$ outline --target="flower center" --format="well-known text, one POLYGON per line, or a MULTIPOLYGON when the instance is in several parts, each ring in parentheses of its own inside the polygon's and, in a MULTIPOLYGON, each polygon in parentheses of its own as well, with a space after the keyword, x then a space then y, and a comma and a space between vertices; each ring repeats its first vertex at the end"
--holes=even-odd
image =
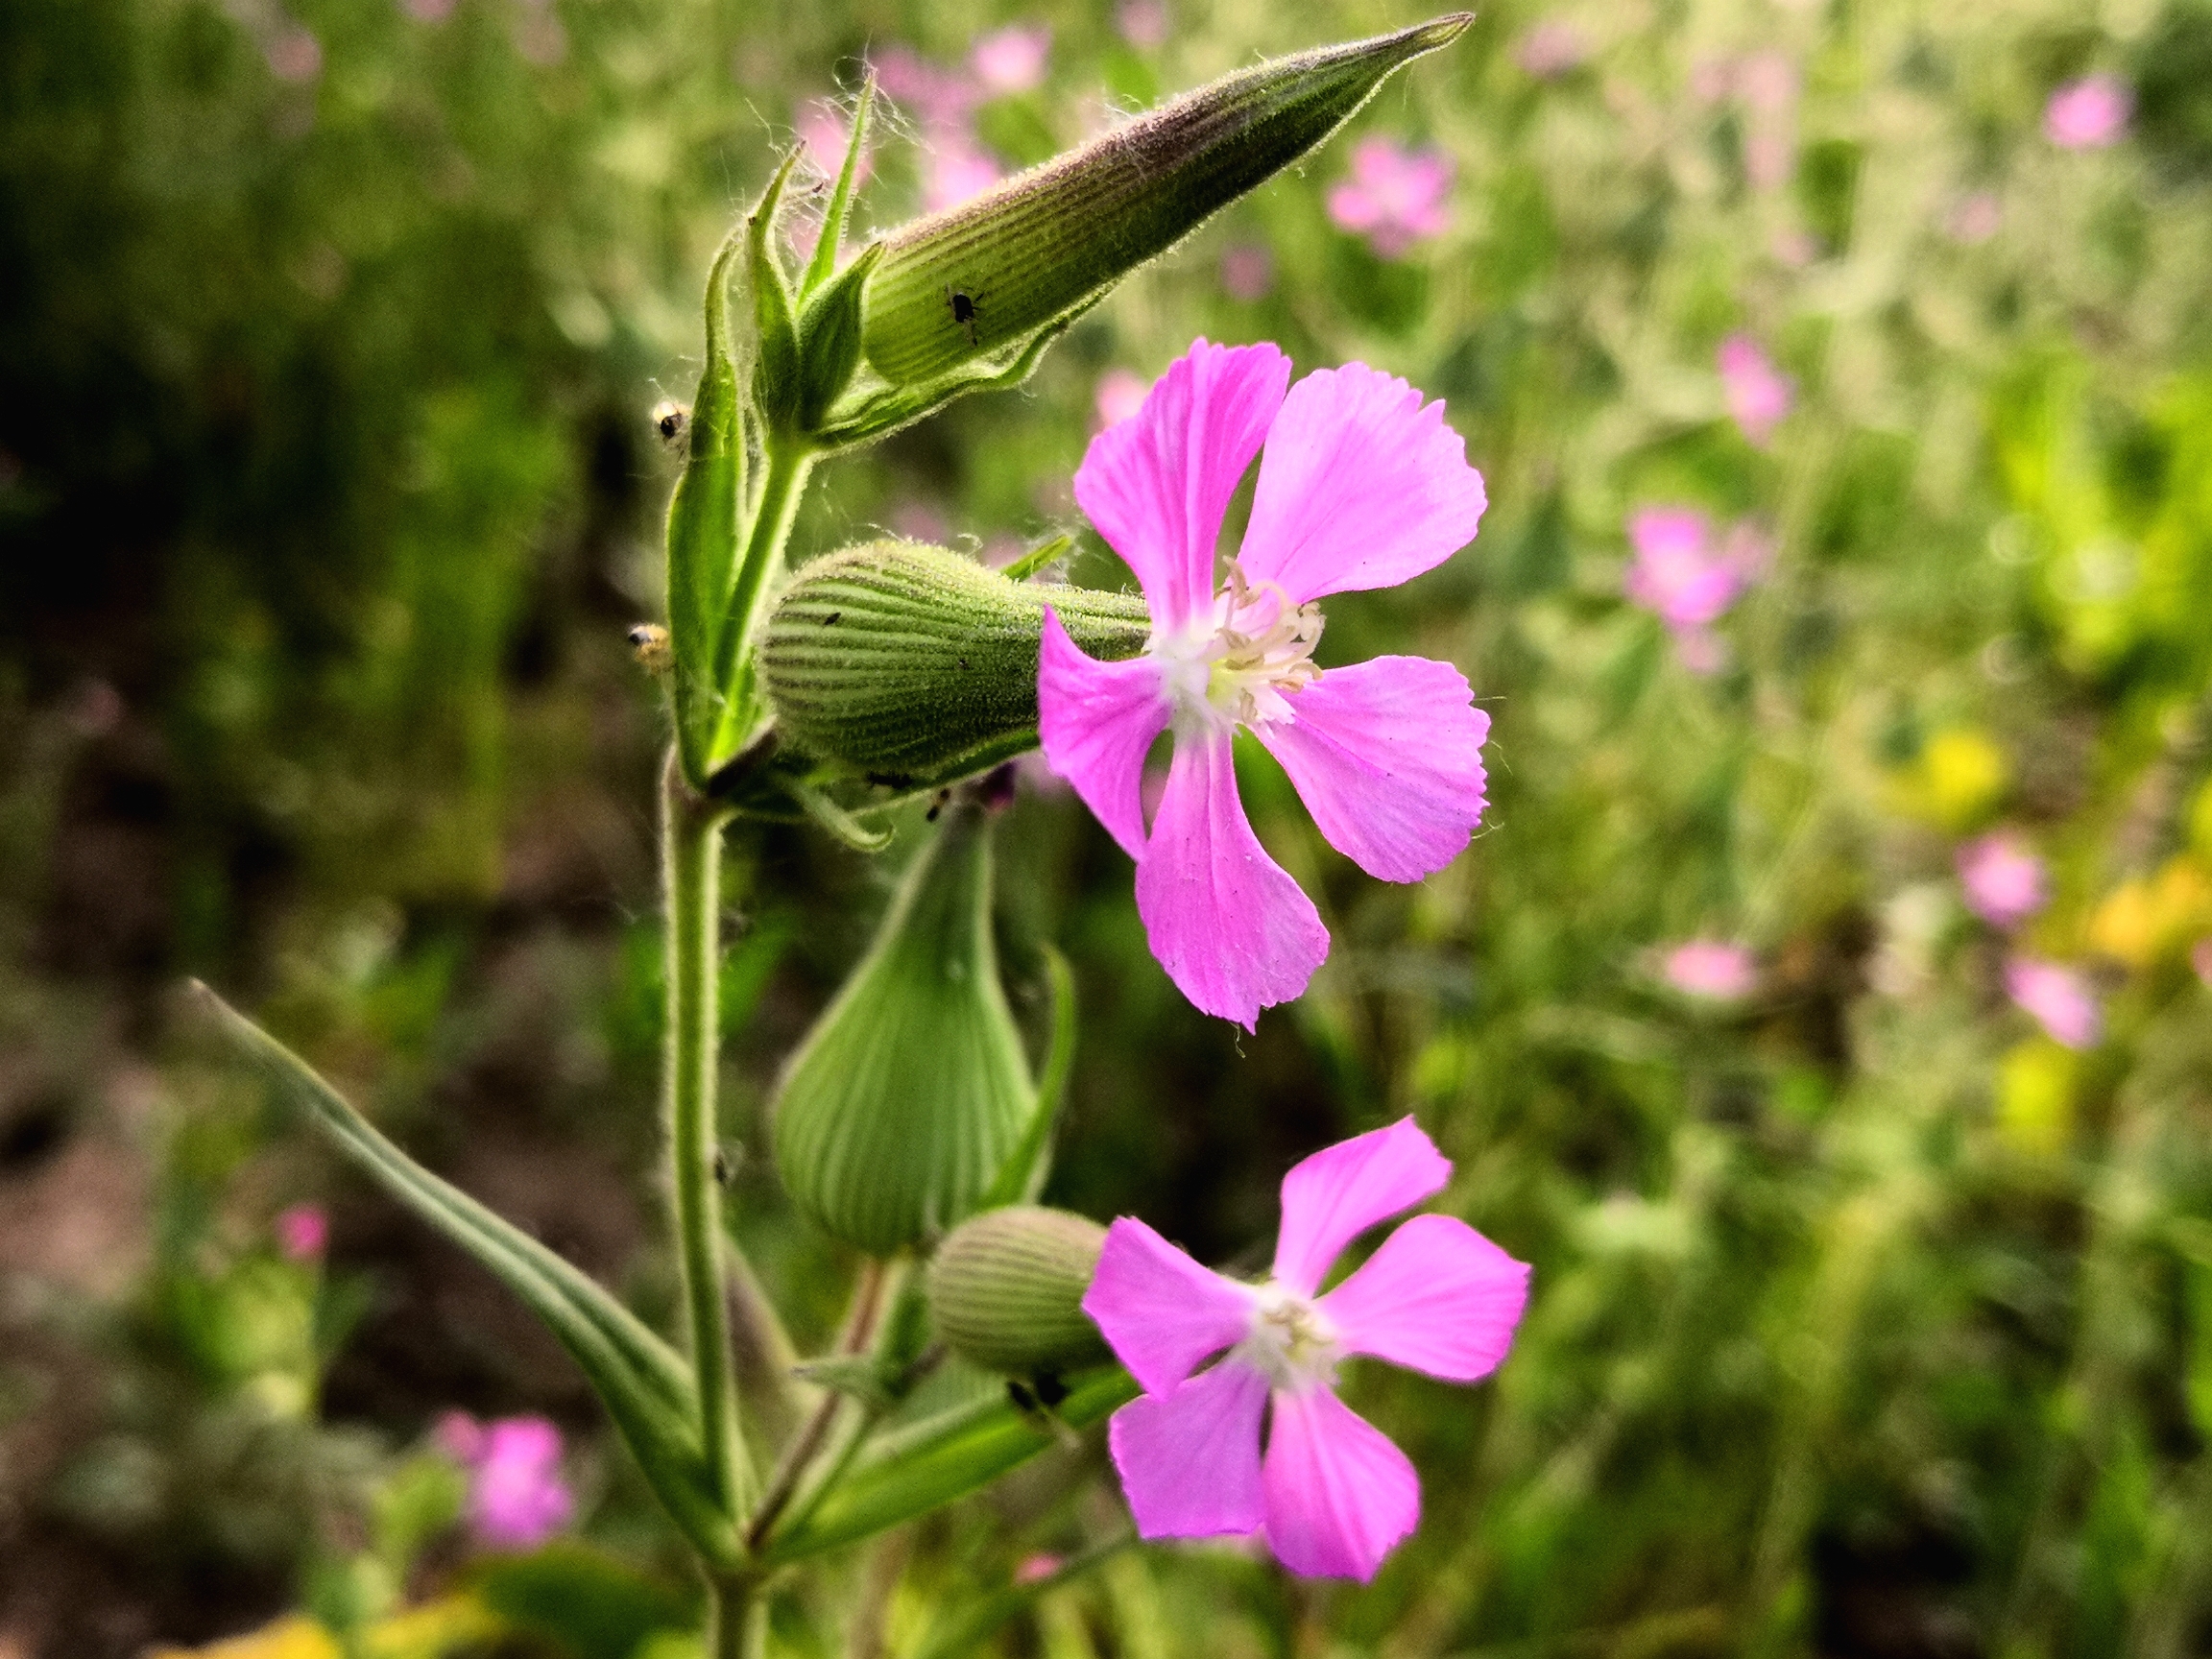
POLYGON ((1238 565, 1231 563, 1223 588, 1216 593, 1210 626, 1196 626, 1178 637, 1155 636, 1148 648, 1163 664, 1168 690, 1180 719, 1214 730, 1238 724, 1251 727, 1290 718, 1291 709, 1282 694, 1310 685, 1322 672, 1310 659, 1324 628, 1317 605, 1292 605, 1283 588, 1272 582, 1250 584, 1238 565))
POLYGON ((1271 1282, 1257 1288, 1248 1336, 1232 1355, 1262 1372, 1273 1388, 1301 1392, 1334 1385, 1339 1344, 1336 1329, 1310 1300, 1271 1282))

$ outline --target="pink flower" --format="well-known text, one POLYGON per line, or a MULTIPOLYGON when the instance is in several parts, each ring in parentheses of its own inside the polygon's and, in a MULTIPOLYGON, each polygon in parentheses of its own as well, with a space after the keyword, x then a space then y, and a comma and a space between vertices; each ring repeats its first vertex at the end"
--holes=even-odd
POLYGON ((923 211, 935 212, 955 206, 990 189, 1004 176, 997 161, 981 148, 954 135, 945 134, 926 154, 924 160, 923 211))
POLYGON ((979 84, 993 95, 1011 95, 1030 91, 1042 84, 1046 75, 1052 33, 1048 25, 1015 25, 996 31, 977 39, 971 49, 969 65, 979 84))
POLYGON ((535 1549, 566 1525, 573 1515, 574 1499, 560 1471, 563 1444, 559 1429, 541 1417, 518 1416, 479 1424, 463 1412, 449 1412, 441 1418, 433 1433, 441 1449, 471 1470, 469 1509, 471 1527, 480 1541, 495 1549, 535 1549))
POLYGON ((2049 902, 2048 875, 2045 863, 2010 833, 1997 832, 1966 844, 1957 852, 1957 867, 1968 908, 1985 923, 2008 932, 2037 913, 2049 902))
POLYGON ((301 1262, 319 1262, 327 1247, 328 1226, 325 1212, 312 1204, 303 1203, 288 1207, 275 1218, 274 1231, 280 1252, 288 1260, 301 1262))
POLYGON ((1022 1559, 1016 1568, 1012 1576, 1013 1583, 1022 1586, 1033 1585, 1049 1578, 1065 1565, 1064 1557, 1048 1552, 1035 1552, 1022 1559))
POLYGON ((2029 956, 2014 956, 2005 964, 2005 985, 2011 999, 2039 1022, 2051 1039, 2070 1048, 2087 1048, 2099 1039, 2102 1014, 2090 987, 2078 973, 2054 963, 2029 956))
POLYGON ((965 75, 943 68, 902 44, 887 48, 874 62, 880 91, 907 108, 926 129, 958 128, 967 124, 978 101, 978 89, 965 75))
POLYGON ((1732 527, 1725 542, 1716 548, 1712 523, 1702 512, 1684 508, 1645 508, 1632 515, 1627 529, 1635 556, 1623 580, 1627 598, 1656 614, 1675 638, 1684 665, 1695 673, 1712 672, 1725 661, 1725 647, 1711 628, 1764 568, 1772 545, 1747 522, 1732 527))
POLYGON ((1098 429, 1113 427, 1138 414, 1143 405, 1149 388, 1141 375, 1127 369, 1117 368, 1108 371, 1099 380, 1094 396, 1098 429))
POLYGON ((1145 1392, 1113 1416, 1108 1442, 1141 1537, 1247 1535, 1262 1527, 1276 1557, 1299 1575, 1371 1579, 1386 1553, 1419 1524, 1419 1479, 1396 1445, 1336 1399, 1336 1366, 1354 1356, 1378 1358, 1446 1381, 1471 1382, 1490 1374, 1504 1358, 1526 1304, 1528 1269, 1457 1218, 1425 1214, 1398 1228, 1360 1268, 1324 1296, 1314 1294, 1334 1261, 1358 1234, 1441 1190, 1452 1167, 1410 1118, 1307 1157, 1283 1180, 1281 1230, 1270 1279, 1257 1286, 1207 1270, 1142 1222, 1126 1216, 1113 1222, 1083 1307, 1145 1392), (1217 1352, 1224 1357, 1204 1372, 1195 1367, 1217 1352), (1262 1418, 1272 1405, 1263 1455, 1262 1418))
POLYGON ((1039 682, 1042 749, 1137 864, 1136 899, 1155 957, 1197 1008, 1253 1027, 1260 1008, 1298 997, 1328 951, 1328 935, 1312 903, 1257 841, 1237 792, 1231 738, 1244 727, 1283 764, 1327 841, 1379 879, 1415 881, 1463 852, 1483 810, 1485 777, 1479 752, 1490 725, 1451 664, 1404 656, 1321 671, 1311 658, 1323 625, 1315 600, 1330 593, 1396 586, 1434 566, 1474 538, 1486 502, 1483 485, 1442 412, 1404 381, 1357 363, 1312 373, 1289 389, 1290 361, 1272 344, 1224 349, 1200 340, 1153 386, 1137 416, 1094 437, 1073 485, 1078 505, 1136 574, 1151 609, 1152 636, 1142 656, 1109 664, 1085 657, 1047 610, 1039 682), (1215 574, 1215 544, 1229 500, 1265 444, 1243 546, 1223 578, 1215 574), (1173 764, 1148 834, 1140 787, 1147 750, 1171 727, 1173 764))
POLYGON ((1220 265, 1220 277, 1224 291, 1234 300, 1252 304, 1265 298, 1272 288, 1274 277, 1274 263, 1270 249, 1263 244, 1239 243, 1229 246, 1223 252, 1220 265))
MULTIPOLYGON (((852 126, 845 112, 830 100, 818 100, 805 106, 796 120, 797 134, 806 154, 806 164, 832 181, 840 175, 851 141, 852 126)), ((872 156, 864 147, 855 167, 854 188, 868 180, 872 171, 872 156)))
POLYGON ((1662 971, 1669 985, 1685 995, 1717 1000, 1737 1001, 1750 995, 1757 986, 1756 966, 1751 952, 1740 945, 1699 938, 1674 947, 1663 958, 1662 971))
POLYGON ((1415 241, 1438 235, 1449 226, 1445 205, 1454 175, 1452 159, 1436 149, 1407 150, 1380 136, 1362 139, 1353 150, 1351 179, 1330 190, 1327 206, 1331 219, 1343 229, 1365 236, 1378 257, 1397 260, 1415 241))
POLYGON ((1776 424, 1790 412, 1793 399, 1793 381, 1779 372, 1762 349, 1746 334, 1730 334, 1719 349, 1718 365, 1732 416, 1751 445, 1765 448, 1776 424))
POLYGON ((1945 231, 1952 239, 1965 245, 1979 245, 1992 239, 2003 227, 2003 204, 1993 192, 1980 191, 1965 195, 1955 204, 1944 223, 1945 231))
POLYGON ((313 33, 299 25, 287 25, 267 41, 263 53, 272 73, 280 81, 296 84, 315 81, 322 71, 324 54, 318 38, 313 33))
POLYGON ((1524 72, 1538 80, 1556 80, 1580 65, 1588 56, 1588 46, 1581 35, 1572 24, 1560 19, 1545 19, 1537 23, 1523 36, 1515 51, 1515 61, 1524 72))
POLYGON ((1116 26, 1126 42, 1142 50, 1154 50, 1165 44, 1168 34, 1168 19, 1166 7, 1161 0, 1122 0, 1116 12, 1116 26))
POLYGON ((2124 134, 2133 111, 2133 92, 2126 82, 2108 73, 2094 73, 2062 84, 2050 96, 2044 114, 2044 131, 2051 143, 2067 150, 2102 148, 2117 142, 2124 134))
POLYGON ((2212 936, 2200 941, 2193 949, 2190 957, 2193 969, 2207 988, 2212 988, 2212 936))

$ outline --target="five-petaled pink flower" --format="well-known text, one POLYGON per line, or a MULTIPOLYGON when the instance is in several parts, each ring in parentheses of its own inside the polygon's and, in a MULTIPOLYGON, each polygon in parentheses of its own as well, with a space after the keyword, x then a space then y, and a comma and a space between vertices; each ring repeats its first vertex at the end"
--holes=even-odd
POLYGON ((2078 1049, 2094 1046, 2102 1030, 2102 1014, 2091 988, 2079 973, 2055 963, 2027 956, 2014 956, 2005 964, 2004 974, 2008 994, 2018 1006, 2033 1017, 2052 1039, 2065 1046, 2078 1049))
POLYGON ((2012 834, 1999 830, 1962 846, 1957 854, 1957 867, 1967 906, 1980 920, 2008 932, 2042 910, 2049 901, 2048 873, 2044 862, 2012 834))
POLYGON ((1725 647, 1711 628, 1765 566, 1772 545, 1748 523, 1739 523, 1719 541, 1706 514, 1688 508, 1645 508, 1630 516, 1628 533, 1635 558, 1623 577, 1623 590, 1631 601, 1652 612, 1674 637, 1683 664, 1695 673, 1711 673, 1725 662, 1725 647))
POLYGON ((1047 610, 1038 687, 1043 752, 1137 863, 1136 899, 1154 953, 1174 982, 1199 1009, 1253 1027, 1260 1008, 1298 997, 1327 953, 1329 936, 1312 902, 1256 839, 1237 791, 1232 737, 1248 729, 1281 762, 1326 839, 1375 878, 1407 883, 1445 866, 1466 847, 1485 806, 1480 749, 1490 725, 1459 671, 1448 663, 1402 656, 1321 671, 1312 659, 1323 622, 1314 601, 1329 593, 1396 586, 1434 566, 1473 539, 1485 505, 1484 486, 1442 411, 1405 382, 1359 364, 1317 372, 1289 388, 1290 361, 1271 344, 1229 349, 1198 341, 1153 387, 1137 414, 1094 437, 1073 482, 1078 504, 1142 584, 1153 624, 1144 653, 1106 664, 1085 656, 1047 610), (1229 499, 1265 444, 1242 549, 1220 579, 1214 551, 1229 499), (1166 787, 1147 831, 1141 786, 1147 751, 1171 727, 1175 743, 1166 787))
POLYGON ((1781 373, 1761 348, 1748 336, 1738 332, 1727 337, 1719 349, 1718 365, 1730 412, 1749 443, 1765 448, 1774 428, 1791 409, 1794 387, 1791 377, 1781 373))
POLYGON ((570 1521, 575 1499, 561 1473, 563 1442, 559 1428, 541 1416, 517 1416, 479 1424, 465 1412, 446 1412, 433 1432, 439 1447, 470 1471, 469 1516, 471 1528, 481 1542, 497 1549, 527 1550, 542 1544, 570 1521))
POLYGON ((2046 136, 2057 147, 2072 150, 2102 148, 2117 142, 2125 132, 2133 109, 2133 93, 2126 82, 2109 73, 2093 73, 2063 84, 2052 93, 2043 115, 2046 136))
POLYGON ((1678 945, 1667 952, 1662 961, 1662 974, 1671 987, 1686 995, 1716 1000, 1741 1000, 1757 987, 1757 969, 1751 952, 1738 944, 1699 938, 1678 945))
POLYGON ((1339 228, 1364 236, 1377 256, 1390 261, 1402 257, 1413 242, 1440 234, 1449 226, 1445 205, 1455 173, 1451 158, 1437 148, 1405 149, 1382 136, 1363 138, 1353 150, 1350 180, 1332 188, 1326 201, 1330 217, 1339 228))
POLYGON ((1358 1234, 1441 1190, 1452 1167, 1410 1118, 1309 1156, 1284 1178, 1279 1239, 1270 1279, 1257 1286, 1207 1270, 1142 1222, 1123 1216, 1112 1225, 1083 1307, 1145 1392, 1113 1416, 1108 1441, 1141 1536, 1148 1538, 1244 1535, 1261 1528, 1281 1563, 1301 1575, 1370 1579, 1388 1551, 1415 1528, 1420 1515, 1419 1479, 1403 1452, 1334 1395, 1336 1366, 1349 1357, 1373 1357, 1455 1382, 1484 1378, 1504 1358, 1526 1302, 1529 1269, 1456 1217, 1430 1214, 1407 1220, 1355 1272, 1326 1294, 1316 1294, 1334 1261, 1358 1234))

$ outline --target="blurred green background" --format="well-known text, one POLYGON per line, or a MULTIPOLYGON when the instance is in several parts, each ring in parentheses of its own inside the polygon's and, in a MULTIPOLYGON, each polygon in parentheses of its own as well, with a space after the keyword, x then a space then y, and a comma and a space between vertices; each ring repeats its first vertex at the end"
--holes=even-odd
MULTIPOLYGON (((1077 523, 1068 489, 1111 371, 1152 378, 1193 337, 1278 341, 1305 369, 1358 357, 1444 397, 1493 500, 1474 546, 1404 590, 1332 600, 1324 661, 1409 649, 1456 661, 1495 718, 1489 827, 1459 863, 1417 888, 1378 885, 1326 849, 1271 764, 1245 780, 1262 837, 1320 902, 1337 944, 1311 994, 1244 1037, 1185 1005, 1145 954, 1124 857, 1064 792, 1028 791, 1001 826, 1001 923, 1016 1008, 1042 1026, 1041 941, 1073 958, 1085 1024, 1053 1201, 1146 1218, 1212 1262, 1257 1260, 1284 1168, 1314 1146, 1413 1111, 1458 1166, 1445 1204, 1536 1267, 1531 1310, 1504 1369, 1475 1390, 1360 1372, 1351 1396, 1421 1467, 1427 1522, 1368 1589, 1301 1585, 1232 1548, 1126 1551, 1001 1629, 1006 1655, 2183 1656, 2212 1647, 2212 997, 2187 959, 2212 921, 2212 7, 2200 0, 1651 0, 1507 5, 1391 83, 1348 133, 1128 283, 1053 351, 1028 391, 975 400, 826 472, 793 541, 802 557, 889 528, 998 550, 1077 523), (1631 512, 1672 503, 1765 527, 1774 563, 1721 627, 1729 661, 1700 677, 1622 589, 1631 512), (2103 1042, 2062 1049, 2003 995, 2000 938, 1960 907, 1956 847, 2003 824, 2051 860, 2056 897, 2024 946, 2084 971, 2105 1006, 2103 1042), (1330 223, 1327 195, 1371 134, 1449 154, 1448 228, 1388 259, 1330 223), (1763 446, 1730 420, 1715 353, 1741 331, 1794 379, 1796 406, 1763 446), (1759 987, 1725 1003, 1671 993, 1658 952, 1697 935, 1751 947, 1759 987), (2067 149, 2045 131, 2053 92, 2094 72, 2132 99, 2117 143, 2067 149)), ((807 113, 901 48, 957 75, 977 35, 1017 21, 1050 25, 1047 79, 976 107, 970 142, 1006 168, 1039 159, 1126 110, 1267 54, 1417 21, 1403 4, 1168 0, 1165 9, 569 0, 13 0, 0 11, 0 1657, 80 1659, 234 1635, 295 1608, 381 1633, 366 1651, 673 1659, 691 1611, 680 1559, 561 1354, 484 1275, 355 1180, 192 1039, 171 994, 191 974, 257 1009, 416 1151, 659 1316, 673 1289, 654 1237, 659 959, 650 806, 661 715, 623 633, 658 611, 658 518, 674 472, 645 416, 693 384, 706 258, 807 113), (548 1414, 570 1434, 579 1524, 548 1556, 486 1560, 447 1525, 425 1431, 447 1408, 548 1414), (306 1200, 332 1218, 326 1262, 284 1261, 272 1217, 306 1200)), ((834 1321, 850 1263, 781 1203, 758 1117, 775 1067, 861 950, 893 864, 785 830, 733 843, 750 877, 726 980, 735 1223, 806 1335, 834 1321)), ((843 1606, 864 1609, 853 1650, 897 1653, 1024 1555, 1109 1534, 1118 1502, 1075 1453, 867 1556, 778 1615, 789 1652, 832 1652, 843 1606)), ((913 109, 879 144, 861 224, 909 217, 941 132, 913 109)), ((1124 580, 1094 541, 1076 579, 1124 580)))

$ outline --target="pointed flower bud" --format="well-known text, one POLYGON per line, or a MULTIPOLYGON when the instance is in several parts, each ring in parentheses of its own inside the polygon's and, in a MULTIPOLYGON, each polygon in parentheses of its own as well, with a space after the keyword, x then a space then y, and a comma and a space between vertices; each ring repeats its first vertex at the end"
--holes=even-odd
POLYGON ((926 1287, 937 1333, 952 1352, 982 1369, 1019 1377, 1105 1361, 1110 1357, 1098 1331, 1081 1307, 1106 1238, 1105 1229, 1086 1217, 1057 1209, 1020 1206, 983 1212, 963 1223, 941 1243, 928 1269, 926 1287))
POLYGON ((1078 310, 1136 267, 1166 251, 1217 210, 1306 155, 1342 125, 1396 68, 1459 36, 1473 17, 1461 12, 1385 36, 1273 60, 1219 79, 960 205, 895 231, 867 285, 864 349, 869 366, 895 388, 928 381, 1014 344, 1078 310))
POLYGON ((845 549, 809 565, 770 614, 760 655, 762 681, 783 739, 808 753, 878 780, 916 787, 956 780, 1037 746, 1038 671, 1044 614, 1048 606, 1086 651, 1101 661, 1126 660, 1142 650, 1152 624, 1141 596, 1011 580, 967 557, 925 544, 887 541, 845 549))
POLYGON ((947 810, 934 839, 914 855, 868 953, 789 1062, 774 1107, 774 1142, 781 1177, 798 1206, 832 1235, 876 1255, 888 1255, 950 1229, 974 1208, 1020 1144, 1039 1103, 1022 1046, 1000 983, 992 927, 992 854, 985 811, 959 802, 947 810))

